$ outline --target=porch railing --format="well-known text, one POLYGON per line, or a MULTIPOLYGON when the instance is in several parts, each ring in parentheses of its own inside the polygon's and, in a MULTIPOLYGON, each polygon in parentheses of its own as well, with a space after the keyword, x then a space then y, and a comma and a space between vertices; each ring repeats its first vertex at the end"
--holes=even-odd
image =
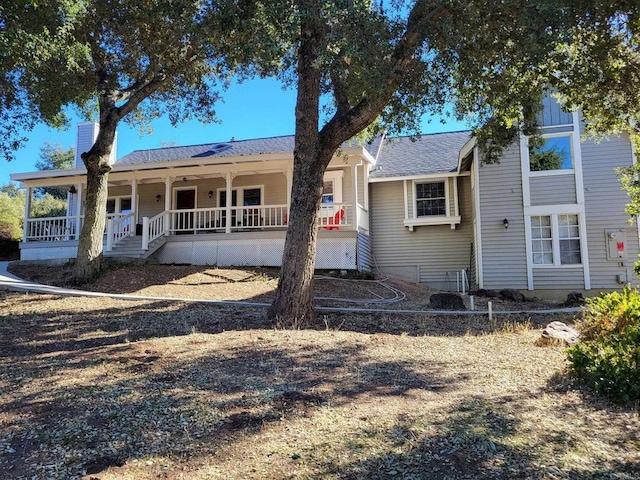
POLYGON ((29 218, 27 221, 25 241, 63 241, 76 240, 81 224, 81 218, 75 216, 71 217, 63 216, 65 217, 29 218))
POLYGON ((149 250, 149 244, 166 233, 165 225, 167 216, 165 212, 163 211, 153 217, 143 217, 142 240, 142 250, 149 250))
MULTIPOLYGON (((241 206, 228 209, 223 207, 164 211, 150 218, 144 216, 142 228, 142 244, 144 250, 154 240, 162 236, 183 233, 219 233, 284 228, 288 226, 288 206, 283 204, 262 206, 241 206)), ((27 220, 26 236, 25 241, 62 241, 77 240, 83 217, 71 217, 31 218, 27 220)), ((328 230, 336 230, 355 227, 356 217, 354 207, 348 204, 322 204, 319 213, 319 227, 328 230)), ((135 213, 121 215, 108 215, 107 220, 106 251, 111 250, 115 244, 128 236, 135 235, 135 213)))

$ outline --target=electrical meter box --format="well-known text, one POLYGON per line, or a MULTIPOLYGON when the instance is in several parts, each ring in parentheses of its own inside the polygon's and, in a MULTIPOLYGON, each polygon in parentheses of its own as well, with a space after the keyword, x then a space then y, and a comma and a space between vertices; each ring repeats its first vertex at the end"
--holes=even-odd
POLYGON ((607 259, 610 260, 618 261, 626 258, 626 232, 623 230, 607 230, 605 232, 607 251, 607 259))

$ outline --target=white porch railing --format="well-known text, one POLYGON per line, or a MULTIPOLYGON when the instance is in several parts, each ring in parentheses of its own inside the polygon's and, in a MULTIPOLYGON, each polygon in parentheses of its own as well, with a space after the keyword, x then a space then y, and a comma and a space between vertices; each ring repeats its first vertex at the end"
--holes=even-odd
POLYGON ((165 223, 167 216, 164 211, 152 217, 143 217, 142 240, 142 250, 149 250, 149 244, 166 233, 165 223))
MULTIPOLYGON (((152 241, 162 236, 183 233, 219 233, 280 228, 286 228, 288 223, 288 205, 278 205, 233 207, 229 209, 223 207, 164 211, 150 218, 144 216, 142 228, 142 248, 146 250, 152 241), (227 226, 227 215, 231 220, 227 226)), ((83 219, 74 216, 70 217, 28 218, 25 241, 62 241, 77 240, 83 219)), ((338 230, 342 228, 355 228, 356 215, 353 206, 348 204, 322 204, 319 213, 319 227, 328 230, 338 230)), ((135 212, 127 214, 109 214, 107 218, 105 251, 110 251, 116 243, 129 236, 135 235, 135 212)), ((366 217, 365 210, 358 206, 361 211, 359 216, 361 224, 366 217)))
POLYGON ((105 251, 111 251, 116 243, 127 237, 135 234, 135 230, 133 225, 135 214, 135 212, 127 214, 107 215, 106 236, 106 240, 105 251))
POLYGON ((337 204, 322 204, 319 213, 319 226, 329 230, 338 230, 343 227, 354 225, 353 209, 351 205, 345 204, 337 204))
POLYGON ((77 240, 81 224, 81 218, 74 216, 65 216, 63 217, 33 218, 28 218, 24 241, 62 241, 77 240))

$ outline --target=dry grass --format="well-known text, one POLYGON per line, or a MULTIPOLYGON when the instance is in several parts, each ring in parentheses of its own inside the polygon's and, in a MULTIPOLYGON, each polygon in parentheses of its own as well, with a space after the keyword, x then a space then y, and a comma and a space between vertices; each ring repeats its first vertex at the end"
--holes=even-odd
MULTIPOLYGON (((264 309, 230 308, 170 301, 126 301, 110 299, 68 298, 0 292, 0 478, 171 479, 313 479, 400 478, 406 479, 543 478, 640 478, 640 420, 636 410, 610 406, 576 389, 564 379, 565 359, 562 347, 539 348, 532 345, 541 332, 525 318, 509 317, 490 327, 482 317, 401 316, 388 313, 363 315, 341 314, 319 316, 317 324, 305 330, 277 330, 264 319, 264 309)), ((259 276, 250 281, 221 282, 207 288, 217 291, 235 285, 256 283, 256 291, 273 281, 259 276)), ((172 279, 171 285, 190 284, 199 272, 172 279)))

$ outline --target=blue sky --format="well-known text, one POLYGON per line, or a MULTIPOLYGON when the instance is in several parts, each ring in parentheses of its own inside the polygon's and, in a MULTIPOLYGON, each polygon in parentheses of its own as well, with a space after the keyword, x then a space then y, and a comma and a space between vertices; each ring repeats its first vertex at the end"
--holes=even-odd
MULTIPOLYGON (((217 107, 219 123, 205 125, 195 121, 183 123, 174 128, 167 119, 161 119, 153 123, 153 134, 143 135, 122 123, 118 128, 117 157, 121 157, 134 150, 160 147, 169 144, 186 145, 228 141, 234 136, 237 140, 294 134, 294 123, 295 91, 282 89, 281 85, 276 79, 257 79, 234 85, 222 95, 224 100, 217 107)), ((16 160, 9 162, 0 159, 0 185, 10 182, 9 173, 35 171, 35 163, 39 157, 40 149, 46 141, 61 145, 66 148, 75 146, 76 124, 82 119, 74 118, 68 131, 60 131, 41 125, 25 135, 30 139, 25 147, 16 152, 16 160)), ((430 133, 462 130, 468 128, 465 124, 451 120, 443 125, 438 118, 424 118, 422 124, 422 133, 430 133)))

